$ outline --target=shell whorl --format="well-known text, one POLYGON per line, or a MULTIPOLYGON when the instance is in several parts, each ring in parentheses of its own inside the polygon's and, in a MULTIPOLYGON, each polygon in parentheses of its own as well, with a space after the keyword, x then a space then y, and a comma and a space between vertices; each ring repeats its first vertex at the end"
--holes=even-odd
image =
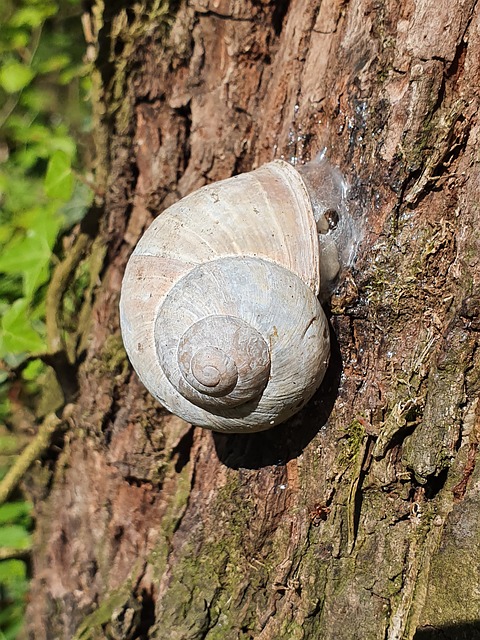
POLYGON ((140 373, 149 388, 168 409, 195 424, 223 430, 257 430, 281 422, 294 413, 309 399, 318 386, 328 362, 329 350, 328 326, 322 309, 315 295, 298 276, 281 266, 268 260, 245 256, 231 256, 197 265, 175 283, 158 307, 153 325, 154 355, 140 373))
MULTIPOLYGON (((180 339, 177 352, 177 362, 183 377, 179 379, 178 390, 186 398, 196 405, 204 407, 233 407, 249 401, 261 394, 267 382, 270 370, 270 358, 269 347, 260 333, 241 319, 231 316, 206 316, 189 327, 180 339)), ((163 349, 157 347, 158 356, 168 378, 172 382, 168 360, 163 357, 163 349)))
POLYGON ((323 377, 329 360, 329 334, 327 321, 316 296, 320 289, 318 240, 311 202, 303 180, 295 169, 283 161, 274 161, 252 172, 204 187, 181 200, 157 217, 139 242, 127 266, 122 287, 120 313, 123 339, 129 357, 144 385, 169 411, 196 425, 227 432, 251 432, 267 429, 282 422, 295 413, 312 397, 323 377))

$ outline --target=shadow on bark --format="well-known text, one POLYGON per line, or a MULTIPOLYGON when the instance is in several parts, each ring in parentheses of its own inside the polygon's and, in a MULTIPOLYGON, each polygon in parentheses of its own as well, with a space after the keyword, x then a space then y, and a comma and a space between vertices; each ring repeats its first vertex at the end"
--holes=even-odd
POLYGON ((274 465, 284 465, 290 460, 299 456, 318 432, 327 422, 336 400, 340 383, 342 368, 342 361, 340 349, 334 332, 330 326, 331 353, 329 365, 322 383, 318 390, 302 411, 283 424, 266 431, 250 434, 227 434, 211 432, 219 460, 228 467, 235 469, 241 468, 254 469, 274 465))
POLYGON ((414 640, 480 640, 480 621, 476 621, 462 624, 443 627, 434 627, 430 626, 418 629, 414 637, 414 640))

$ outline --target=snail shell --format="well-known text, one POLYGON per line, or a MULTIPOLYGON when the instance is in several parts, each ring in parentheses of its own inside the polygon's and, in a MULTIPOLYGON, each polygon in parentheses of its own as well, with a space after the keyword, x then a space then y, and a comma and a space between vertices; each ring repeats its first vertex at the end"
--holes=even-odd
POLYGON ((311 397, 322 381, 329 359, 329 331, 325 315, 317 299, 320 289, 320 265, 318 231, 309 194, 301 175, 287 162, 276 160, 253 171, 202 188, 179 201, 155 219, 139 242, 128 263, 123 282, 120 305, 121 328, 126 350, 137 373, 148 390, 170 411, 196 425, 227 432, 252 432, 269 428, 285 420, 299 410, 311 397))

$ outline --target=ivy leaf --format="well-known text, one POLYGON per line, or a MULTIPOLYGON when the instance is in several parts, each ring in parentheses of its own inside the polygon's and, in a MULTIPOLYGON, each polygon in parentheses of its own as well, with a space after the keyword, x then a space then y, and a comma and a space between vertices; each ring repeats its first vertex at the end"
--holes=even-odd
POLYGON ((5 247, 0 257, 0 272, 14 275, 21 274, 23 279, 24 298, 31 299, 34 293, 48 278, 48 268, 52 252, 52 248, 61 225, 61 218, 47 215, 44 210, 39 210, 36 215, 31 218, 30 227, 26 233, 17 233, 14 237, 5 247))
POLYGON ((74 180, 71 167, 71 161, 69 155, 63 151, 58 150, 52 155, 49 161, 44 185, 45 191, 48 197, 59 199, 65 201, 69 200, 73 192, 74 180))
MULTIPOLYGON (((28 578, 26 569, 26 565, 23 561, 16 559, 9 559, 0 562, 0 585, 7 587, 7 592, 10 597, 18 597, 22 598, 28 589, 28 578)), ((9 615, 4 614, 8 611, 8 607, 3 607, 0 611, 0 629, 4 631, 2 624, 16 613, 21 613, 21 610, 16 612, 11 610, 9 615)), ((10 638, 18 638, 18 635, 15 635, 10 638)), ((3 637, 0 633, 0 638, 3 640, 3 637)), ((5 604, 5 599, 1 604, 5 604)), ((4 637, 10 637, 6 635, 4 637)))
POLYGON ((60 208, 59 213, 61 215, 64 222, 64 227, 69 228, 81 220, 85 215, 93 200, 93 191, 86 185, 77 180, 73 192, 71 199, 60 208))
POLYGON ((13 559, 0 562, 0 583, 11 584, 19 580, 25 580, 27 576, 26 573, 26 566, 24 562, 20 560, 13 559))
POLYGON ((33 328, 30 324, 27 314, 28 302, 25 298, 21 298, 13 303, 10 307, 3 315, 0 328, 0 358, 4 358, 8 353, 40 353, 45 350, 45 345, 44 341, 41 337, 33 328))
POLYGON ((31 546, 31 538, 27 530, 23 527, 19 525, 8 525, 0 527, 0 547, 19 549, 29 549, 31 546))
POLYGON ((28 85, 35 75, 34 71, 28 66, 13 60, 4 64, 0 71, 0 86, 8 93, 15 93, 23 89, 28 85))
POLYGON ((4 525, 6 523, 13 523, 20 520, 24 521, 30 516, 32 509, 31 503, 24 501, 17 501, 15 502, 8 502, 0 506, 0 525, 4 525))

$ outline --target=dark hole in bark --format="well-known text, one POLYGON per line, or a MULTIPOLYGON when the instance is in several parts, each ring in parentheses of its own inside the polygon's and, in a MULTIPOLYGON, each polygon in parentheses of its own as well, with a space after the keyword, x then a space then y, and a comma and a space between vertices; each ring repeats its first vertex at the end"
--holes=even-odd
POLYGON ((431 476, 428 480, 425 486, 425 497, 428 499, 433 499, 443 488, 448 476, 449 469, 445 467, 439 474, 435 476, 431 476))
POLYGON ((145 589, 143 589, 141 595, 142 606, 139 625, 137 629, 138 634, 137 638, 140 640, 147 640, 149 636, 149 631, 155 622, 155 605, 153 595, 145 589))
POLYGON ((171 458, 178 456, 175 465, 175 471, 179 474, 188 462, 190 458, 190 454, 193 441, 193 428, 190 428, 184 435, 181 439, 176 447, 172 451, 171 458))
POLYGON ((289 0, 278 0, 275 7, 272 18, 272 22, 276 35, 279 36, 282 31, 284 19, 289 7, 289 0))

